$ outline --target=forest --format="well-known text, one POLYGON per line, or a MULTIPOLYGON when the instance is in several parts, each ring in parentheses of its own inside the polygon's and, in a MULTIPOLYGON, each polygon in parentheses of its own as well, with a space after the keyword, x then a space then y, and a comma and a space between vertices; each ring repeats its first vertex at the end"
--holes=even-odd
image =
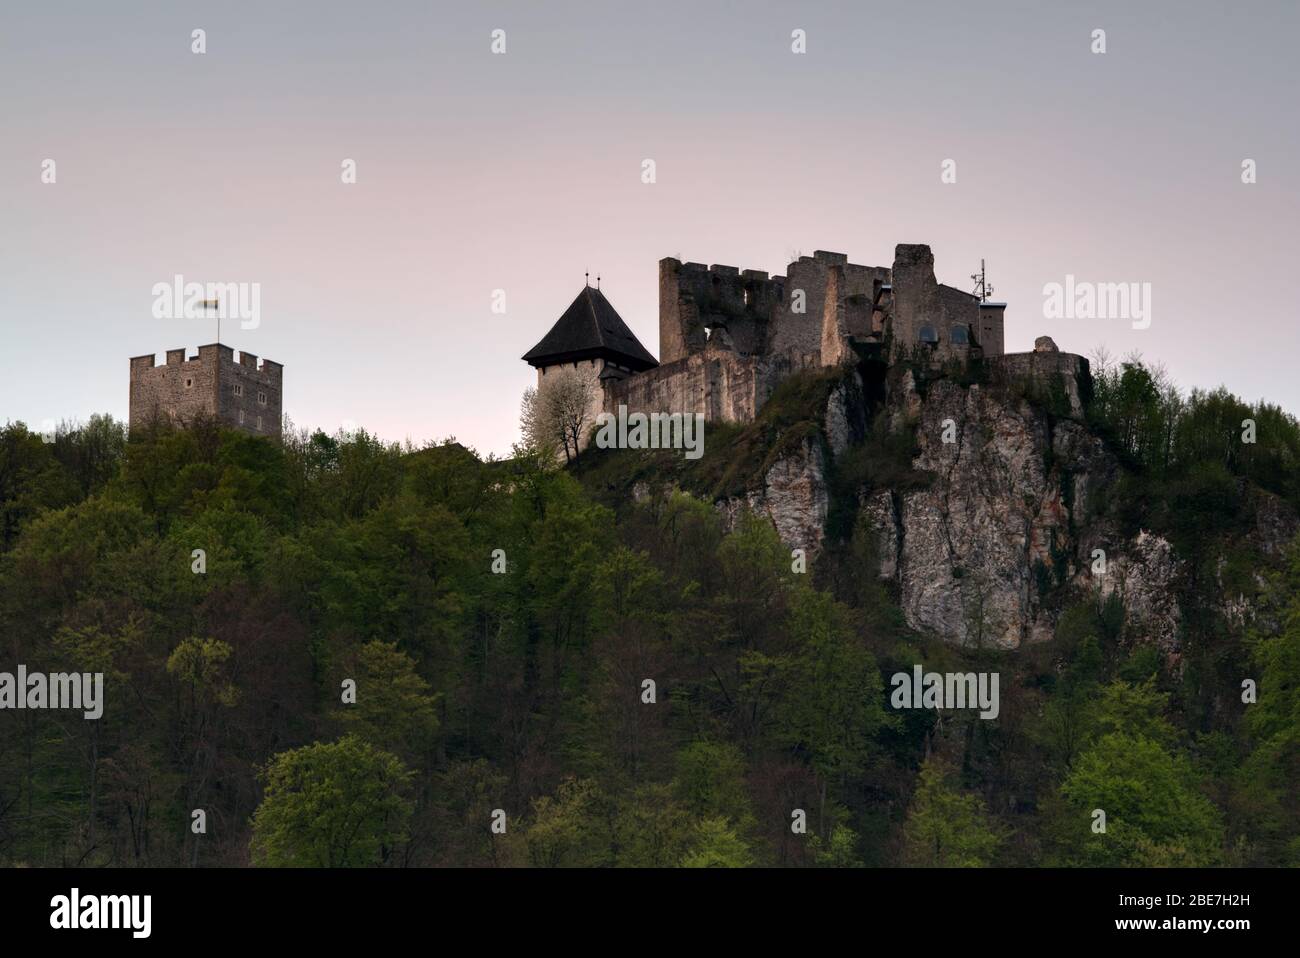
MULTIPOLYGON (((1124 462, 1124 477, 1106 503, 1125 528, 1158 530, 1190 565, 1180 662, 1175 669, 1126 622, 1120 602, 1073 594, 1052 640, 1009 651, 949 646, 910 630, 888 589, 871 573, 873 540, 851 507, 837 510, 825 549, 801 573, 768 520, 748 514, 728 525, 705 493, 686 484, 639 500, 611 492, 610 471, 647 468, 643 453, 623 450, 561 467, 546 450, 518 448, 510 459, 483 458, 451 439, 421 447, 382 442, 363 430, 332 435, 288 428, 278 443, 206 422, 136 431, 99 414, 43 437, 12 421, 0 433, 0 670, 104 673, 103 717, 62 710, 0 710, 0 864, 11 866, 527 867, 1300 866, 1300 544, 1275 563, 1249 550, 1247 486, 1300 510, 1300 427, 1290 414, 1219 391, 1181 393, 1160 370, 1136 359, 1096 363, 1088 424, 1124 462), (1000 672, 1000 710, 995 722, 961 711, 890 709, 887 677, 920 665, 927 670, 1000 672), (1221 614, 1224 565, 1252 612, 1242 624, 1221 614), (1105 838, 1093 831, 1096 808, 1107 810, 1105 838), (1240 441, 1246 418, 1260 439, 1240 441)), ((799 382, 787 397, 798 419, 799 382)))

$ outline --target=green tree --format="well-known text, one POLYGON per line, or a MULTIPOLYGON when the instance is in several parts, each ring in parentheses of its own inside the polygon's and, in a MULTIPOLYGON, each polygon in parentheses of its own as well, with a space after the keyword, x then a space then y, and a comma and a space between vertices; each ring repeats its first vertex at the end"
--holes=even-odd
POLYGON ((601 833, 602 818, 599 807, 601 798, 598 787, 593 781, 570 778, 562 782, 554 796, 542 796, 534 801, 532 821, 526 825, 525 840, 529 862, 534 867, 593 867, 608 864, 609 848, 601 833))
POLYGON ((357 684, 357 702, 341 711, 341 720, 356 734, 377 747, 400 754, 419 755, 429 747, 439 725, 435 707, 437 696, 429 695, 429 684, 416 672, 414 662, 394 644, 375 640, 364 645, 356 652, 355 677, 357 684))
POLYGON ((1065 842, 1070 861, 1093 866, 1160 866, 1173 864, 1207 866, 1220 863, 1224 831, 1218 811, 1200 792, 1191 763, 1147 736, 1110 731, 1080 755, 1060 789, 1070 809, 1065 842), (1093 832, 1094 809, 1105 811, 1106 833, 1093 832))
POLYGON ((932 755, 922 766, 917 790, 910 805, 904 825, 904 863, 911 866, 934 867, 985 867, 992 864, 1002 840, 1000 831, 987 812, 983 800, 975 795, 963 792, 954 784, 952 771, 941 759, 932 755))
POLYGON ((42 511, 71 504, 77 497, 77 489, 73 480, 60 466, 49 446, 40 435, 30 432, 22 422, 7 424, 0 432, 0 553, 8 550, 17 540, 23 526, 42 511))
POLYGON ((863 868, 863 863, 857 853, 858 836, 849 826, 837 823, 832 829, 830 839, 824 843, 818 835, 812 835, 809 840, 814 862, 819 867, 848 868, 863 868))
POLYGON ((1259 669, 1257 703, 1246 705, 1245 724, 1255 743, 1241 770, 1238 788, 1248 824, 1266 847, 1269 863, 1290 866, 1300 865, 1300 790, 1295 786, 1300 779, 1300 538, 1291 548, 1284 570, 1270 584, 1268 603, 1277 606, 1278 628, 1271 634, 1258 634, 1253 637, 1253 658, 1259 669))
POLYGON ((1224 837, 1218 810, 1201 792, 1198 777, 1188 757, 1177 751, 1177 732, 1166 716, 1169 694, 1158 691, 1155 675, 1135 684, 1119 680, 1100 687, 1086 713, 1086 740, 1060 788, 1066 806, 1048 815, 1048 831, 1062 848, 1066 862, 1093 865, 1211 865, 1219 862, 1224 837), (1098 809, 1105 813, 1106 832, 1093 832, 1093 812, 1098 809))
POLYGON ((791 588, 787 651, 772 655, 750 650, 741 655, 741 715, 756 725, 769 721, 777 741, 795 754, 806 755, 821 781, 817 828, 824 835, 829 829, 827 817, 827 785, 846 791, 861 778, 875 750, 875 736, 888 721, 884 707, 883 683, 875 658, 865 646, 851 618, 851 611, 826 593, 803 586, 791 588))
POLYGON ((697 827, 690 851, 681 859, 680 866, 686 868, 745 868, 754 865, 754 859, 748 844, 737 833, 734 827, 724 818, 706 818, 697 827))
POLYGON ((125 452, 127 433, 125 424, 116 420, 110 415, 94 414, 86 423, 66 422, 60 423, 53 436, 52 452, 78 487, 83 498, 101 489, 116 476, 125 452))
POLYGON ((676 866, 686 854, 692 832, 692 817, 672 793, 671 786, 654 783, 642 786, 620 805, 614 824, 614 843, 616 851, 616 864, 621 867, 646 867, 659 868, 676 866))
POLYGON ((387 864, 399 844, 405 841, 413 804, 405 795, 411 775, 396 757, 353 735, 332 743, 318 743, 278 754, 264 770, 265 796, 254 814, 251 853, 254 865, 276 867, 366 867, 387 864))
POLYGON ((862 772, 870 754, 874 735, 885 722, 883 682, 874 656, 863 646, 854 629, 847 608, 823 592, 801 588, 793 599, 790 620, 790 636, 793 645, 791 687, 780 712, 788 742, 807 750, 817 774, 841 784, 862 772))
POLYGON ((744 781, 745 764, 741 751, 732 744, 703 741, 696 741, 680 750, 677 757, 677 771, 674 790, 677 798, 697 820, 713 817, 749 821, 753 819, 744 781))

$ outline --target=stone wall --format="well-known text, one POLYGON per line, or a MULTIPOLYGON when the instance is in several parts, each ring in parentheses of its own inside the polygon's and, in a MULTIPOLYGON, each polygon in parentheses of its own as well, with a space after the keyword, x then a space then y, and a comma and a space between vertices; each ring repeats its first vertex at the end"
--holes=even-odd
POLYGON ((980 303, 978 308, 979 324, 977 339, 985 357, 999 356, 1005 353, 1004 336, 1004 325, 1005 303, 980 303))
POLYGON ((630 412, 701 413, 711 422, 751 422, 780 381, 798 369, 819 365, 817 355, 752 357, 712 348, 622 380, 606 382, 604 394, 604 409, 614 413, 619 405, 626 405, 630 412))
POLYGON ((896 249, 892 278, 893 304, 891 322, 892 335, 891 360, 911 356, 922 339, 922 329, 931 328, 937 338, 930 348, 938 360, 965 359, 969 354, 969 337, 978 334, 980 315, 978 298, 954 287, 940 284, 935 279, 933 254, 929 246, 901 244, 896 249), (968 342, 954 342, 953 327, 966 327, 968 342))
POLYGON ((225 424, 256 435, 279 436, 281 432, 282 398, 282 365, 268 360, 258 363, 257 356, 243 352, 236 363, 230 347, 212 344, 199 347, 197 356, 185 359, 186 349, 168 349, 164 365, 156 365, 153 354, 135 357, 130 360, 130 387, 129 420, 131 429, 140 428, 156 418, 168 418, 182 427, 203 416, 219 418, 225 424))
POLYGON ((670 364, 703 350, 713 339, 742 355, 760 355, 769 352, 769 329, 773 315, 782 298, 784 277, 770 278, 766 272, 719 265, 710 266, 668 258, 660 261, 660 363, 670 364))
MULTIPOLYGON (((845 354, 843 336, 864 336, 871 332, 872 308, 882 286, 890 282, 890 269, 849 264, 845 254, 819 250, 790 264, 786 276, 770 277, 767 272, 665 259, 660 261, 660 361, 667 366, 709 347, 731 350, 742 356, 763 356, 820 354, 827 350, 838 358, 845 354)), ((822 359, 824 365, 839 362, 840 358, 822 359)))
POLYGON ((134 357, 130 360, 130 383, 129 424, 132 429, 143 427, 155 419, 166 418, 183 425, 201 416, 216 416, 218 369, 212 356, 200 356, 185 360, 186 349, 167 350, 165 364, 156 366, 154 354, 134 357))
MULTIPOLYGON (((873 334, 873 314, 883 286, 891 282, 891 270, 881 267, 865 267, 847 263, 831 265, 826 271, 826 292, 824 298, 819 351, 822 365, 838 365, 856 358, 849 346, 849 337, 862 340, 873 334)), ((815 255, 834 255, 819 253, 815 255)))
POLYGON ((976 349, 986 357, 1003 354, 1002 306, 984 306, 974 294, 936 282, 932 249, 925 245, 899 244, 892 267, 870 267, 849 263, 846 254, 818 250, 789 264, 786 276, 769 276, 766 272, 666 259, 659 261, 660 368, 604 385, 604 407, 611 410, 621 403, 642 411, 701 412, 714 421, 751 420, 782 376, 802 366, 832 366, 860 361, 852 342, 890 343, 890 362, 905 358, 933 363, 968 359, 976 349), (922 329, 933 330, 933 341, 922 344, 922 329))
POLYGON ((991 358, 988 363, 993 382, 1022 392, 1052 407, 1056 414, 1081 421, 1084 417, 1084 407, 1091 398, 1092 383, 1089 361, 1080 355, 1055 351, 1006 354, 991 358))
POLYGON ((825 313, 829 270, 832 266, 847 263, 847 255, 817 251, 813 257, 803 256, 788 265, 785 286, 785 297, 774 317, 772 341, 772 352, 820 353, 823 318, 825 313), (795 311, 802 304, 803 312, 795 311), (798 292, 803 294, 801 304, 798 292))
POLYGON ((257 435, 279 436, 281 432, 282 404, 282 365, 265 359, 260 363, 254 354, 241 350, 238 363, 234 360, 232 348, 222 346, 200 347, 201 358, 205 353, 218 355, 219 361, 218 415, 225 422, 257 435))
POLYGON ((939 336, 940 350, 945 357, 964 360, 969 357, 971 344, 979 329, 979 299, 974 295, 947 285, 939 284, 939 296, 942 313, 937 323, 939 336), (959 327, 966 342, 962 342, 954 332, 959 327))

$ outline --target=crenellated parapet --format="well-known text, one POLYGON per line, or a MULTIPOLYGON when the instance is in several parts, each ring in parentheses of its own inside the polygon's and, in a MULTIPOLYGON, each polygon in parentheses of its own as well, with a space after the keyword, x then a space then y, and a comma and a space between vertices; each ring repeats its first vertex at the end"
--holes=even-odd
POLYGON ((740 355, 763 355, 769 352, 769 335, 773 314, 783 298, 784 277, 769 277, 767 272, 720 265, 710 266, 668 258, 659 262, 660 342, 660 363, 670 363, 703 350, 713 337, 740 355))
POLYGON ((283 376, 283 364, 242 351, 237 356, 232 348, 218 342, 198 347, 195 356, 188 356, 185 348, 167 350, 165 364, 157 364, 153 353, 130 358, 130 422, 133 429, 159 418, 183 425, 204 417, 217 419, 225 424, 257 435, 278 436, 281 431, 283 376))

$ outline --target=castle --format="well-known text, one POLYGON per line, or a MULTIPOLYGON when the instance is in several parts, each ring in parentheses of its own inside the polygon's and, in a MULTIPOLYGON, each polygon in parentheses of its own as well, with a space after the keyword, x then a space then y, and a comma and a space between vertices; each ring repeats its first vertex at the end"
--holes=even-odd
POLYGON ((702 413, 708 421, 750 422, 780 381, 798 369, 832 366, 873 358, 885 363, 911 357, 933 364, 1004 356, 1004 304, 936 282, 933 255, 928 245, 897 245, 892 267, 870 267, 849 263, 846 254, 820 251, 790 263, 785 276, 769 276, 766 272, 664 259, 659 262, 659 362, 644 348, 599 289, 585 288, 542 340, 522 358, 538 370, 538 389, 543 389, 548 371, 572 366, 593 385, 589 421, 622 405, 641 412, 702 413))
POLYGON ((185 348, 167 350, 165 365, 156 365, 153 353, 130 358, 129 428, 133 431, 157 419, 167 419, 179 425, 185 425, 201 417, 211 418, 254 435, 279 438, 281 431, 283 365, 241 350, 237 361, 231 347, 216 343, 198 347, 197 356, 186 358, 185 348))
MULTIPOLYGON (((659 261, 660 359, 648 353, 599 288, 585 287, 537 345, 521 358, 537 369, 539 390, 545 387, 548 371, 571 367, 588 382, 590 399, 585 422, 593 425, 599 413, 625 407, 632 412, 702 414, 707 421, 751 422, 778 384, 796 370, 875 361, 885 365, 907 358, 933 365, 977 359, 991 360, 1016 378, 1040 379, 1087 369, 1084 359, 1058 352, 1044 337, 1029 354, 1004 354, 1004 304, 936 282, 932 250, 926 245, 898 244, 891 267, 870 267, 849 263, 846 254, 820 251, 789 264, 785 275, 667 259, 659 261)), ((233 349, 218 342, 200 347, 189 359, 184 348, 167 350, 165 365, 156 365, 153 353, 130 358, 130 429, 164 418, 182 425, 205 416, 254 435, 281 436, 283 365, 241 350, 237 361, 233 349)))

